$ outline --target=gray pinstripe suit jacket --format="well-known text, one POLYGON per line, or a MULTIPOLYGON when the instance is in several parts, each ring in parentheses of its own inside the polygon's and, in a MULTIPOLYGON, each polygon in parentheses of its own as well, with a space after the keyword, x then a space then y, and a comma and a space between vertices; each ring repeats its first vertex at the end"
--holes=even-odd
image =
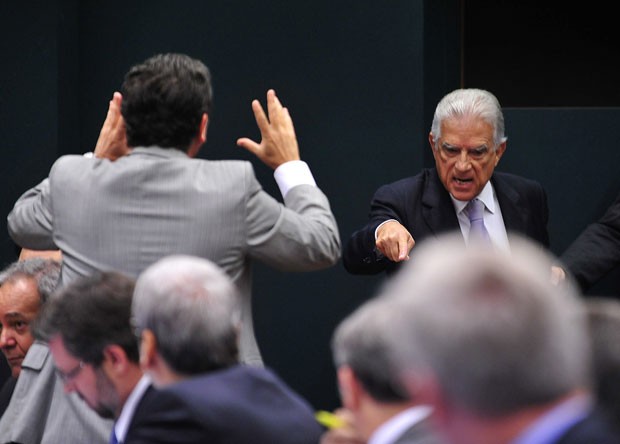
POLYGON ((63 254, 61 285, 98 270, 116 270, 135 276, 158 259, 171 254, 188 254, 209 259, 221 266, 232 278, 240 290, 242 300, 241 359, 247 363, 260 364, 262 360, 254 336, 251 314, 251 262, 255 259, 281 270, 294 271, 316 270, 333 265, 340 257, 340 240, 337 225, 326 197, 316 186, 300 185, 289 190, 282 204, 263 190, 255 177, 251 163, 243 161, 209 161, 189 158, 180 150, 149 147, 134 149, 132 153, 113 162, 76 155, 63 156, 55 162, 47 179, 20 197, 8 217, 9 234, 19 246, 31 249, 60 249, 63 254))

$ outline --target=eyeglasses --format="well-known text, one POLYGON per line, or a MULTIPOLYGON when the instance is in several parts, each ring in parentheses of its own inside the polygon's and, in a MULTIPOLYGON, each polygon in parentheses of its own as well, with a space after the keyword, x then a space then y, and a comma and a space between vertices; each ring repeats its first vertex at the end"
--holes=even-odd
POLYGON ((66 372, 64 372, 57 368, 55 368, 56 373, 63 383, 67 383, 76 377, 77 377, 81 370, 84 368, 85 364, 82 360, 74 368, 66 372))

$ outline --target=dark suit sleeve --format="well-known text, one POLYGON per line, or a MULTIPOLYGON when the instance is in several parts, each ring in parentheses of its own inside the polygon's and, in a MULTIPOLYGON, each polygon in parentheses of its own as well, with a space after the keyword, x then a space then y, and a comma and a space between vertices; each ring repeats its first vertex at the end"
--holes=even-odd
POLYGON ((561 257, 565 269, 575 277, 584 290, 590 287, 616 266, 620 263, 620 194, 601 218, 587 227, 568 248, 561 257))
POLYGON ((354 232, 347 242, 343 254, 343 264, 346 270, 353 274, 376 274, 385 270, 391 270, 397 265, 388 260, 376 249, 375 240, 375 230, 382 222, 393 219, 406 226, 402 192, 396 184, 381 186, 375 193, 371 201, 368 223, 362 228, 354 232))

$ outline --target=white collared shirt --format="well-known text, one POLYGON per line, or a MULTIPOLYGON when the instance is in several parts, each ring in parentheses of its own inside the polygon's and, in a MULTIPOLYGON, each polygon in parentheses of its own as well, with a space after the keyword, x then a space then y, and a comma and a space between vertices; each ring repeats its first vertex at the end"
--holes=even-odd
POLYGON ((428 406, 415 406, 405 410, 391 418, 376 429, 370 438, 367 444, 391 444, 397 440, 403 433, 411 427, 427 418, 431 413, 432 409, 428 406))
MULTIPOLYGON (((489 180, 478 196, 475 196, 485 204, 484 215, 484 224, 488 232, 493 245, 500 250, 509 252, 510 248, 506 229, 499 204, 491 182, 489 180)), ((460 227, 463 237, 467 240, 469 236, 470 227, 470 223, 468 215, 464 210, 469 201, 461 201, 456 199, 450 195, 455 209, 460 227)))
POLYGON ((147 375, 143 375, 134 388, 128 397, 114 426, 114 431, 117 438, 118 442, 122 444, 125 440, 125 439, 129 425, 133 417, 134 412, 139 402, 148 388, 151 384, 151 378, 147 375))
POLYGON ((274 170, 274 177, 283 196, 284 198, 290 189, 298 185, 306 184, 316 186, 316 183, 310 170, 308 165, 304 161, 299 160, 295 161, 289 161, 282 164, 274 170))

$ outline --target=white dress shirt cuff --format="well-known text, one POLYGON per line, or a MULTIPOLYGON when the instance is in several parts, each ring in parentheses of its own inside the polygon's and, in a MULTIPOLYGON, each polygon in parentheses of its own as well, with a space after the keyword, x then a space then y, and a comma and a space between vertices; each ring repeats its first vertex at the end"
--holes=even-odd
POLYGON ((376 242, 377 238, 377 233, 379 228, 388 222, 394 221, 398 222, 394 219, 389 219, 379 224, 375 230, 374 237, 376 242))
POLYGON ((274 177, 277 183, 283 197, 285 197, 289 190, 296 186, 305 184, 307 185, 316 186, 316 183, 310 170, 306 162, 299 160, 282 163, 274 172, 274 177))

